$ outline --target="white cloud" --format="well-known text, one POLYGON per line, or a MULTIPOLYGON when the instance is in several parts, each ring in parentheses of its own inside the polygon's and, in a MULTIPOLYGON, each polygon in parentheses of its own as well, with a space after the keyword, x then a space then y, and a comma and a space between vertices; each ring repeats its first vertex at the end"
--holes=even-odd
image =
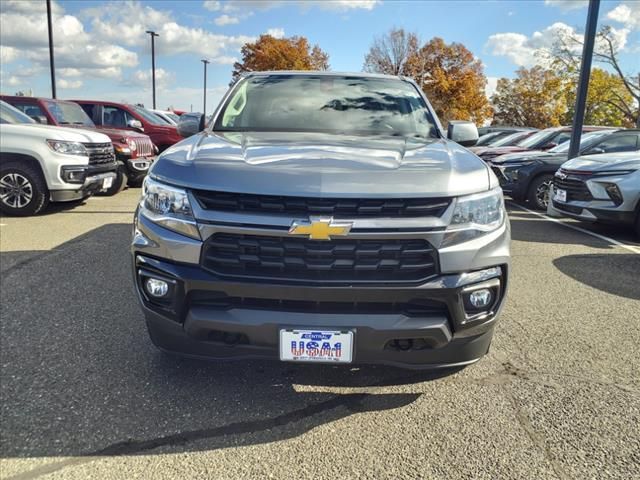
POLYGON ((233 24, 238 24, 240 20, 238 17, 233 17, 226 14, 224 14, 214 19, 214 23, 219 26, 223 26, 233 24))
POLYGON ((10 86, 16 86, 21 84, 21 81, 17 76, 13 75, 15 76, 10 76, 8 80, 7 79, 7 84, 10 86))
POLYGON ((364 10, 371 10, 382 1, 378 0, 324 0, 326 1, 312 2, 323 9, 328 10, 345 11, 361 9, 364 10))
POLYGON ((266 34, 278 39, 283 38, 284 38, 285 34, 285 32, 283 28, 269 28, 266 32, 266 34))
MULTIPOLYGON (((547 54, 554 43, 559 38, 565 38, 575 45, 576 52, 581 50, 580 43, 583 39, 583 35, 578 33, 574 28, 561 22, 557 22, 541 31, 536 31, 529 37, 523 34, 511 32, 492 34, 484 46, 493 55, 506 57, 517 66, 528 67, 538 64, 544 64, 548 58, 547 54)), ((626 46, 629 29, 612 29, 614 40, 621 50, 626 46)), ((595 47, 598 48, 598 42, 595 47)))
POLYGON ((621 23, 626 27, 630 29, 640 29, 640 1, 632 1, 634 2, 622 3, 606 14, 608 19, 621 23))
POLYGON ((208 0, 203 3, 203 7, 210 11, 228 13, 242 13, 245 17, 251 15, 253 10, 265 10, 287 6, 296 5, 303 10, 314 8, 319 8, 325 10, 341 12, 356 10, 371 10, 381 3, 381 0, 234 0, 222 1, 208 0))
MULTIPOLYGON (((137 85, 144 87, 146 90, 151 88, 152 81, 151 80, 151 70, 137 70, 133 75, 131 79, 131 83, 137 85)), ((156 88, 165 88, 174 82, 174 74, 165 70, 162 68, 156 68, 156 88)))
POLYGON ((15 48, 7 46, 0 45, 0 62, 4 64, 9 63, 19 58, 19 51, 15 48))
POLYGON ((69 80, 62 78, 60 78, 56 80, 56 84, 59 88, 66 89, 77 89, 81 87, 82 87, 83 83, 81 80, 69 80))
POLYGON ((220 1, 214 0, 207 0, 203 2, 203 7, 208 10, 211 11, 217 11, 221 10, 222 6, 220 1))
POLYGON ((545 5, 550 6, 556 7, 564 11, 568 11, 580 9, 585 8, 588 4, 588 0, 545 0, 545 5))
MULTIPOLYGON (((5 13, 22 13, 29 14, 40 11, 42 12, 46 12, 46 4, 43 2, 30 2, 22 0, 3 0, 0 3, 0 12, 5 13)), ((64 9, 55 1, 51 1, 52 9, 52 14, 62 14, 64 9)))
POLYGON ((497 87, 497 83, 499 79, 498 77, 494 77, 488 76, 487 79, 487 83, 485 87, 485 94, 489 99, 495 92, 497 87))

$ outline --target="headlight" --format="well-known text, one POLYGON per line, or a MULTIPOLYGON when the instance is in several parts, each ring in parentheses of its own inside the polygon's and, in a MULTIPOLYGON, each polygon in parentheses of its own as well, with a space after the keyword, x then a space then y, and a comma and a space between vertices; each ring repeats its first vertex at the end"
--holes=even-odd
POLYGON ((471 240, 484 234, 495 230, 502 226, 506 216, 503 195, 500 187, 486 192, 457 198, 452 218, 443 240, 443 247, 471 240))
POLYGON ((166 228, 177 232, 192 238, 200 239, 199 233, 195 219, 192 212, 187 194, 185 190, 163 184, 151 179, 150 177, 146 177, 142 190, 142 198, 140 204, 140 212, 151 221, 166 228))
POLYGON ((48 147, 55 152, 63 154, 74 155, 88 156, 87 150, 83 144, 79 142, 74 142, 55 140, 47 140, 48 147))
POLYGON ((135 142, 131 139, 127 139, 126 142, 131 150, 133 152, 135 152, 137 150, 137 146, 135 142))

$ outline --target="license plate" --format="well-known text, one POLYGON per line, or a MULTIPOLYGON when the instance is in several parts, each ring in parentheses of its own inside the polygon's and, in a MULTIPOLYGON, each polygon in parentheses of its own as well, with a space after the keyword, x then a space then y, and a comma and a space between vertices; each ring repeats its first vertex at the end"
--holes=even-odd
POLYGON ((566 203, 567 199, 567 194, 566 190, 554 188, 554 194, 553 198, 555 201, 564 202, 566 203))
POLYGON ((353 331, 348 331, 281 329, 280 334, 280 357, 281 361, 348 363, 352 362, 353 344, 353 331))
POLYGON ((106 177, 108 178, 104 178, 103 181, 102 187, 103 189, 107 189, 111 187, 113 184, 113 177, 106 177))

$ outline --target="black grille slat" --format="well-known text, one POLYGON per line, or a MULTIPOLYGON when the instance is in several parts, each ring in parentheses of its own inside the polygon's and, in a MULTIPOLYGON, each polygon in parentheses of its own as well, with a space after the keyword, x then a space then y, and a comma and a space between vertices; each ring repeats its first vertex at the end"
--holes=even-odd
POLYGON ((291 216, 325 215, 350 218, 367 217, 414 217, 431 216, 440 217, 449 205, 451 200, 440 198, 375 199, 317 198, 260 195, 196 190, 194 194, 202 208, 209 210, 269 214, 284 214, 291 216))
POLYGON ((589 177, 584 175, 585 179, 570 177, 571 173, 570 171, 561 170, 561 173, 567 177, 561 178, 555 176, 553 180, 554 186, 567 192, 567 201, 591 201, 593 197, 586 184, 584 181, 589 177))
POLYGON ((438 274, 437 254, 427 241, 422 239, 399 239, 379 240, 357 239, 337 239, 329 241, 310 240, 305 238, 277 237, 218 233, 209 238, 203 247, 202 266, 220 276, 227 277, 307 282, 379 283, 392 282, 410 282, 427 279, 438 274))
POLYGON ((239 297, 233 297, 218 293, 205 291, 192 291, 190 295, 190 305, 226 310, 235 308, 261 310, 271 310, 304 313, 363 314, 403 314, 407 316, 414 317, 433 315, 449 315, 446 304, 431 300, 418 299, 405 302, 327 302, 296 300, 270 299, 239 297))
POLYGON ((85 148, 86 148, 89 155, 89 164, 93 165, 111 163, 115 161, 115 156, 112 144, 110 143, 84 143, 85 148))

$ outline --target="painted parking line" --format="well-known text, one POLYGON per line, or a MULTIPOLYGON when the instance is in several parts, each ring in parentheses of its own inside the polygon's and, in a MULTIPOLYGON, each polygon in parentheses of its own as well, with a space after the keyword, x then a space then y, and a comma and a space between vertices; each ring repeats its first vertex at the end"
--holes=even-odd
POLYGON ((601 234, 590 231, 568 223, 563 221, 529 209, 517 204, 509 202, 509 206, 513 206, 544 219, 564 226, 571 229, 584 233, 615 245, 640 255, 640 248, 625 244, 619 241, 601 234))

